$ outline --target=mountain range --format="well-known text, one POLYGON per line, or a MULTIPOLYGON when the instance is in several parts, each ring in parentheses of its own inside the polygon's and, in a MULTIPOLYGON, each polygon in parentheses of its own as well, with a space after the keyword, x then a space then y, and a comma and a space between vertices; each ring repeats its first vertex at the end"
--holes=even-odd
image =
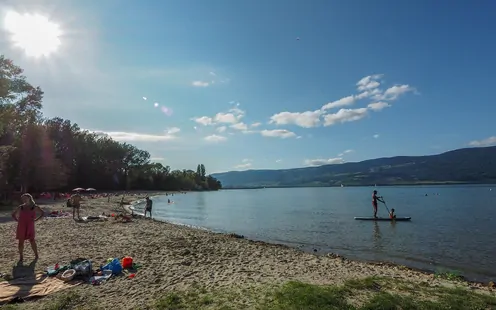
POLYGON ((258 170, 234 171, 212 174, 212 176, 221 181, 223 188, 289 187, 330 186, 410 185, 421 184, 485 184, 496 183, 496 146, 490 147, 466 148, 446 152, 441 154, 422 156, 400 156, 367 160, 359 162, 355 162, 300 168, 277 170, 258 170))

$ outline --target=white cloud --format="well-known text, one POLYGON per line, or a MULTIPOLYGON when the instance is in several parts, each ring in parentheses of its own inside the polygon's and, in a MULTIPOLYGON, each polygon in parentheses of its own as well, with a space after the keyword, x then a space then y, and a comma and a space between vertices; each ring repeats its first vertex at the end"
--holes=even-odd
POLYGON ((195 122, 205 126, 214 124, 212 118, 205 116, 201 116, 203 117, 193 118, 192 117, 193 122, 194 120, 195 122))
POLYGON ((210 85, 208 82, 200 81, 193 81, 192 84, 192 86, 199 87, 206 87, 210 85))
POLYGON ((203 116, 190 119, 197 123, 201 124, 205 126, 219 124, 235 124, 239 122, 241 118, 243 118, 246 112, 236 107, 231 109, 227 113, 221 112, 217 113, 214 117, 203 116))
POLYGON ((316 111, 296 112, 283 112, 273 115, 270 119, 270 123, 274 123, 278 125, 284 125, 293 124, 305 128, 309 128, 318 126, 320 122, 320 117, 323 111, 317 110, 316 111))
POLYGON ((216 73, 214 72, 209 72, 210 75, 215 76, 216 76, 216 73))
POLYGON ((141 133, 125 132, 109 131, 109 132, 94 130, 90 131, 102 135, 106 135, 110 136, 114 140, 122 142, 134 142, 138 141, 143 142, 152 142, 169 141, 177 139, 177 136, 174 135, 175 132, 171 133, 166 133, 162 135, 144 134, 141 133))
POLYGON ((296 134, 293 132, 283 129, 278 129, 274 130, 263 130, 260 132, 262 136, 267 137, 276 137, 285 139, 286 138, 296 137, 296 134))
POLYGON ((178 133, 180 132, 180 128, 176 127, 170 127, 172 128, 168 128, 165 130, 166 134, 173 134, 178 133))
POLYGON ((227 139, 226 137, 213 134, 214 135, 207 136, 203 139, 206 140, 207 142, 211 142, 213 143, 226 141, 227 139))
POLYGON ((383 101, 377 101, 379 102, 369 103, 367 107, 372 110, 375 111, 379 111, 383 109, 392 106, 388 103, 383 101))
POLYGON ((221 112, 216 114, 214 118, 214 122, 219 123, 224 123, 233 124, 238 123, 245 113, 244 111, 238 108, 231 108, 228 113, 223 113, 221 112))
POLYGON ((296 125, 305 128, 319 127, 323 122, 324 126, 329 126, 340 123, 355 121, 362 119, 368 114, 368 111, 378 111, 391 106, 387 101, 393 101, 399 98, 399 96, 408 92, 417 92, 414 88, 408 85, 396 85, 389 88, 384 92, 379 88, 381 84, 380 80, 384 74, 374 74, 361 79, 356 83, 358 94, 348 96, 332 102, 323 105, 319 110, 302 112, 290 112, 286 111, 275 114, 270 117, 269 124, 286 125, 296 125), (374 100, 365 107, 353 109, 345 108, 354 104, 358 101, 363 99, 367 99, 374 100), (336 108, 341 108, 337 113, 327 114, 328 110, 336 108))
POLYGON ((238 122, 238 117, 232 113, 217 113, 214 118, 215 123, 228 123, 233 124, 238 122))
POLYGON ((341 158, 330 158, 328 159, 306 159, 304 162, 305 165, 314 166, 318 166, 332 164, 340 164, 344 163, 344 160, 341 158))
POLYGON ((245 115, 245 111, 240 109, 239 107, 238 109, 239 104, 239 102, 236 107, 230 109, 229 112, 234 114, 235 115, 239 118, 243 117, 245 115))
POLYGON ((253 160, 251 159, 245 158, 247 159, 243 159, 241 164, 239 164, 235 166, 234 167, 234 168, 239 169, 244 169, 252 167, 252 164, 253 160))
POLYGON ((380 99, 382 95, 382 91, 381 90, 376 88, 377 89, 368 90, 361 93, 355 96, 359 100, 367 98, 380 99))
POLYGON ((354 150, 350 149, 343 151, 342 153, 338 154, 338 157, 342 157, 346 154, 348 154, 354 152, 354 150))
POLYGON ((384 75, 380 74, 376 74, 374 75, 366 76, 356 83, 358 91, 364 92, 373 90, 380 86, 380 82, 377 81, 384 75))
POLYGON ((239 169, 246 169, 252 167, 252 163, 243 163, 245 164, 241 164, 234 166, 234 168, 239 169))
POLYGON ((380 135, 378 134, 374 134, 373 137, 374 138, 376 139, 380 137, 380 135))
POLYGON ((415 91, 415 88, 412 87, 408 85, 396 85, 387 89, 381 97, 382 100, 386 100, 391 101, 398 99, 398 97, 406 93, 415 91))
POLYGON ((491 137, 481 140, 475 140, 470 142, 469 145, 475 147, 493 146, 496 145, 496 136, 491 136, 491 137))
POLYGON ((225 126, 221 126, 216 129, 218 131, 216 132, 222 133, 226 131, 227 127, 225 126))
POLYGON ((335 108, 346 106, 353 105, 355 101, 355 96, 351 95, 340 99, 333 102, 330 102, 323 106, 322 106, 321 110, 325 111, 326 110, 330 109, 335 108))
POLYGON ((245 123, 241 122, 239 123, 237 123, 230 126, 232 128, 238 130, 244 131, 248 129, 248 127, 245 123))
POLYGON ((250 126, 250 127, 255 128, 260 126, 262 124, 259 122, 254 122, 256 123, 252 123, 250 126))
POLYGON ((324 126, 330 126, 334 125, 338 123, 350 122, 359 120, 365 117, 367 114, 368 109, 366 108, 359 108, 357 109, 340 109, 337 113, 325 115, 324 120, 324 126))
POLYGON ((282 159, 278 159, 274 162, 279 163, 283 162, 282 161, 282 159))

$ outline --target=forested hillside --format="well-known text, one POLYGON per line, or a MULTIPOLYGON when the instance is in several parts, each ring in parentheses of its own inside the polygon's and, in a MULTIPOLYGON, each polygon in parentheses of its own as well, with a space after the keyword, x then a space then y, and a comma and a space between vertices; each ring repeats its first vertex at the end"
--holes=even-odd
POLYGON ((267 187, 290 186, 334 186, 379 185, 435 184, 446 183, 496 183, 496 147, 486 147, 484 148, 470 148, 460 149, 436 155, 424 156, 401 156, 368 160, 360 162, 329 165, 314 167, 280 170, 260 170, 236 171, 214 174, 213 176, 220 180, 225 187, 267 187))

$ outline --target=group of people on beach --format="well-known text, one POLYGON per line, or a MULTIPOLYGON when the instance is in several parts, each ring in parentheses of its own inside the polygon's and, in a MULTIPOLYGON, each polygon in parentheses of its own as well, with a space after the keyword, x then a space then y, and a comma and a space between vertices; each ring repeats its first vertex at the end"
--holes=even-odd
MULTIPOLYGON (((45 216, 45 212, 37 205, 32 195, 27 193, 21 195, 21 205, 14 209, 12 213, 12 217, 17 223, 16 234, 16 238, 18 241, 19 261, 22 262, 23 258, 24 247, 25 241, 29 241, 35 256, 35 260, 37 260, 39 256, 35 236, 35 222, 39 220, 45 216)), ((80 211, 83 198, 79 192, 76 192, 66 200, 66 206, 72 208, 73 218, 75 220, 81 220, 80 211)), ((145 218, 147 211, 151 216, 152 208, 152 201, 148 196, 146 199, 145 218)))

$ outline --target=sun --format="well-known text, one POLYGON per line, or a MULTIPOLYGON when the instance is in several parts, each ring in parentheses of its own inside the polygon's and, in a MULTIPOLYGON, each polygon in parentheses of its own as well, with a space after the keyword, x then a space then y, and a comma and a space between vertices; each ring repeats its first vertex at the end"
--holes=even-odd
POLYGON ((27 56, 34 57, 48 56, 57 50, 61 43, 59 38, 62 34, 60 30, 59 25, 52 22, 46 17, 38 14, 21 14, 14 12, 10 12, 6 14, 5 21, 5 28, 11 35, 11 39, 14 45, 15 46, 23 49, 27 56))

